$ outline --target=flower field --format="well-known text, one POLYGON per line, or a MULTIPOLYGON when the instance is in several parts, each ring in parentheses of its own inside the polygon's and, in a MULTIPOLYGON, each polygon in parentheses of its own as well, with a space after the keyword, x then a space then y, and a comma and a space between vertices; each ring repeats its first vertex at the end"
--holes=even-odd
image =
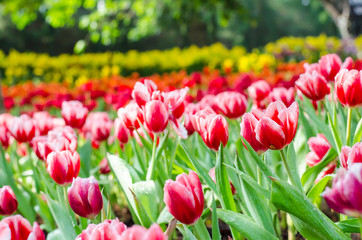
MULTIPOLYGON (((218 44, 203 48, 194 47, 164 51, 116 53, 52 56, 15 52, 0 56, 0 70, 5 83, 2 87, 6 112, 0 115, 0 239, 18 240, 82 240, 247 239, 251 240, 270 239, 359 239, 362 226, 362 123, 360 107, 362 103, 362 61, 358 60, 361 49, 351 49, 340 40, 322 36, 311 38, 284 38, 249 53, 240 47, 229 50, 218 44)), ((356 47, 361 40, 356 38, 356 47)))

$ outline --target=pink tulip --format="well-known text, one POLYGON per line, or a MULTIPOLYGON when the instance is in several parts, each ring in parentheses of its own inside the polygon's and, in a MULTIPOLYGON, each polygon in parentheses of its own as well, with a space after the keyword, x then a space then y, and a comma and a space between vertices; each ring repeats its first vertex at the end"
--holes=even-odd
POLYGON ((12 118, 12 120, 7 122, 7 127, 12 136, 20 143, 25 142, 30 142, 35 135, 35 125, 33 119, 32 119, 27 115, 22 114, 20 117, 16 117, 12 118))
POLYGON ((266 112, 260 119, 255 127, 256 139, 264 146, 274 150, 279 150, 283 148, 289 144, 294 138, 297 130, 299 111, 298 105, 295 101, 288 109, 281 101, 277 101, 270 104, 266 110, 266 112))
POLYGON ((109 117, 108 113, 104 112, 91 112, 88 117, 86 121, 81 130, 81 131, 85 138, 91 139, 93 141, 101 142, 106 140, 109 137, 113 123, 111 119, 109 117))
POLYGON ((140 122, 142 125, 144 121, 143 114, 143 110, 134 102, 130 102, 126 107, 118 109, 118 117, 126 126, 131 131, 140 127, 140 122))
POLYGON ((55 182, 61 185, 65 186, 71 184, 74 177, 75 179, 78 175, 80 170, 80 155, 76 152, 73 153, 68 150, 57 152, 51 152, 47 157, 46 163, 48 172, 55 182))
POLYGON ((353 70, 342 69, 336 76, 335 79, 335 93, 339 100, 342 105, 349 107, 357 107, 361 105, 362 105, 362 78, 361 80, 362 75, 361 71, 353 70))
POLYGON ((10 215, 14 213, 17 209, 18 206, 18 202, 14 193, 10 186, 2 186, 4 187, 0 188, 0 215, 10 215))
POLYGON ((31 225, 28 220, 24 218, 20 215, 14 215, 16 216, 12 216, 2 219, 0 222, 0 239, 3 240, 45 240, 45 236, 43 231, 40 228, 37 222, 34 222, 33 227, 31 225))
POLYGON ((273 88, 268 97, 270 102, 281 101, 288 107, 295 101, 295 92, 294 88, 288 88, 290 89, 283 87, 279 87, 277 88, 273 88))
POLYGON ((225 92, 219 93, 219 94, 215 96, 215 103, 219 111, 224 115, 229 118, 233 119, 241 117, 245 112, 247 107, 247 101, 246 97, 242 94, 237 92, 231 92, 227 91, 225 92))
POLYGON ((72 128, 76 128, 81 129, 84 124, 86 120, 88 113, 88 108, 84 107, 82 103, 78 101, 64 101, 62 104, 62 108, 61 113, 64 120, 67 126, 68 125, 72 127, 72 128))
POLYGON ((261 144, 256 138, 255 128, 258 123, 259 120, 253 113, 257 112, 257 110, 255 110, 251 113, 247 113, 243 115, 241 124, 240 125, 240 135, 244 137, 246 140, 257 153, 260 154, 264 153, 268 148, 261 144))
POLYGON ((116 118, 115 121, 114 126, 115 124, 115 134, 117 138, 122 144, 126 144, 129 140, 131 136, 131 132, 130 131, 126 126, 122 120, 118 118, 116 118))
POLYGON ((259 80, 251 84, 248 88, 248 92, 251 99, 256 102, 259 102, 263 100, 268 96, 271 91, 271 87, 270 86, 267 82, 263 80, 259 80))
POLYGON ((34 113, 33 117, 36 127, 36 129, 38 133, 38 135, 45 135, 51 130, 54 128, 53 120, 51 116, 50 116, 48 112, 38 112, 34 113))
POLYGON ((164 201, 166 205, 169 212, 179 221, 185 224, 190 225, 196 223, 199 219, 203 211, 204 205, 204 197, 200 180, 195 172, 191 171, 188 175, 184 173, 176 177, 176 181, 167 180, 164 186, 164 201))
POLYGON ((80 216, 86 218, 92 219, 96 217, 102 209, 103 205, 103 201, 102 196, 98 183, 93 176, 89 178, 80 178, 78 177, 73 180, 72 185, 68 189, 68 195, 69 203, 73 211, 80 216))
POLYGON ((168 239, 166 235, 165 236, 160 226, 156 224, 154 224, 148 229, 138 225, 135 225, 131 227, 126 229, 122 234, 120 238, 120 240, 166 240, 168 239))
POLYGON ((328 54, 323 56, 322 56, 318 62, 319 66, 320 72, 325 78, 328 81, 334 81, 334 79, 336 75, 340 70, 342 65, 342 62, 340 58, 337 54, 328 54))
POLYGON ((144 118, 146 126, 153 132, 156 133, 162 132, 167 126, 168 122, 169 114, 166 106, 162 101, 158 100, 152 100, 148 102, 147 102, 145 106, 144 113, 144 118))
POLYGON ((343 146, 341 150, 341 153, 340 158, 341 164, 344 168, 348 169, 352 164, 357 163, 361 163, 362 161, 362 144, 361 142, 354 144, 352 148, 348 146, 343 146))
POLYGON ((99 165, 99 170, 101 174, 107 174, 111 172, 111 169, 108 163, 108 162, 107 158, 103 158, 99 165))
POLYGON ((116 219, 112 220, 106 220, 103 222, 97 225, 93 224, 89 224, 87 228, 86 229, 82 231, 82 233, 77 236, 75 240, 120 240, 120 237, 123 232, 127 229, 127 226, 123 223, 118 220, 119 219, 116 219))
POLYGON ((6 149, 7 149, 10 144, 10 137, 9 132, 6 126, 2 125, 0 125, 0 142, 2 147, 6 149))
POLYGON ((142 108, 147 102, 151 100, 152 94, 153 92, 157 90, 157 85, 151 80, 146 79, 145 78, 144 83, 140 82, 136 82, 136 83, 132 92, 132 96, 140 108, 142 108))
POLYGON ((311 71, 300 75, 299 79, 295 83, 297 88, 308 98, 312 100, 316 101, 324 99, 324 97, 330 93, 330 86, 329 88, 328 82, 323 75, 316 71, 311 71))
POLYGON ((308 141, 309 149, 312 151, 307 154, 306 159, 307 164, 311 167, 315 165, 320 162, 327 153, 331 147, 331 145, 323 134, 318 134, 317 137, 311 137, 308 141))
POLYGON ((186 95, 189 89, 187 87, 179 90, 174 90, 169 92, 163 93, 164 102, 168 108, 169 110, 176 119, 180 118, 183 114, 185 110, 185 103, 184 103, 186 95))

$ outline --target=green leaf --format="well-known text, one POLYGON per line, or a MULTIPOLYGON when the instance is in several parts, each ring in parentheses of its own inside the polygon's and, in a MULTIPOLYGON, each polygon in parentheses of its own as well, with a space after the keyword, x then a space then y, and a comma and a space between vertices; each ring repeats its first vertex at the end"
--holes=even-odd
POLYGON ((67 240, 74 240, 77 235, 74 228, 72 224, 72 220, 67 210, 52 199, 47 196, 47 201, 50 209, 59 228, 62 233, 63 237, 62 239, 67 240))
POLYGON ((182 225, 177 227, 179 231, 180 231, 183 236, 183 240, 198 240, 195 236, 188 228, 186 225, 182 224, 182 225))
POLYGON ((57 229, 53 231, 48 234, 46 239, 49 240, 61 240, 65 239, 63 237, 62 231, 61 233, 60 229, 57 229))
POLYGON ((152 222, 156 222, 157 218, 159 214, 159 209, 158 207, 160 203, 160 198, 161 194, 157 190, 156 185, 154 181, 139 181, 141 182, 134 183, 131 187, 132 190, 136 197, 140 202, 146 211, 149 217, 151 218, 152 222))
POLYGON ((169 213, 168 209, 167 211, 167 207, 163 207, 165 208, 163 209, 158 217, 157 222, 158 224, 169 223, 173 217, 171 213, 169 213))
POLYGON ((213 240, 217 240, 221 239, 220 231, 218 221, 216 209, 216 203, 214 197, 212 200, 212 238, 213 240))
MULTIPOLYGON (((297 164, 296 154, 293 142, 291 143, 290 143, 287 149, 287 161, 293 177, 293 181, 296 185, 296 187, 302 191, 303 191, 302 183, 301 182, 298 169, 297 164)), ((281 151, 283 151, 282 149, 281 151)))
POLYGON ((316 183, 308 193, 307 197, 313 202, 311 203, 319 203, 321 198, 320 195, 324 190, 329 181, 329 180, 333 179, 333 176, 329 175, 328 175, 324 177, 317 183, 316 183))
MULTIPOLYGON (((320 239, 332 240, 337 239, 349 239, 347 235, 346 235, 326 216, 315 206, 313 205, 307 197, 293 186, 285 182, 280 180, 273 179, 271 201, 275 207, 286 212, 291 214, 298 218, 305 223, 309 225, 310 230, 309 233, 320 232, 320 236, 324 236, 320 239)), ((297 223, 296 226, 302 235, 306 235, 305 227, 302 232, 297 223)), ((312 234, 308 234, 309 237, 312 234)))
POLYGON ((78 152, 80 156, 81 164, 81 168, 80 173, 81 177, 85 177, 86 178, 90 176, 91 162, 92 150, 92 146, 90 141, 88 140, 84 142, 84 144, 80 147, 78 148, 78 152))
POLYGON ((359 220, 356 218, 352 218, 354 219, 349 219, 337 222, 336 225, 344 231, 344 232, 349 233, 359 233, 360 231, 360 227, 359 220))
POLYGON ((260 226, 256 223, 250 218, 245 216, 245 215, 228 210, 221 209, 217 209, 217 214, 220 219, 229 225, 234 228, 239 232, 245 237, 250 240, 259 240, 264 239, 273 240, 277 240, 278 238, 262 227, 260 226))
POLYGON ((359 121, 354 134, 353 145, 356 143, 361 141, 362 133, 362 119, 359 121))
POLYGON ((342 145, 342 139, 341 141, 340 134, 338 132, 337 128, 332 121, 332 120, 329 113, 327 113, 327 117, 328 115, 330 129, 332 130, 333 138, 337 148, 338 153, 340 153, 343 143, 342 145))

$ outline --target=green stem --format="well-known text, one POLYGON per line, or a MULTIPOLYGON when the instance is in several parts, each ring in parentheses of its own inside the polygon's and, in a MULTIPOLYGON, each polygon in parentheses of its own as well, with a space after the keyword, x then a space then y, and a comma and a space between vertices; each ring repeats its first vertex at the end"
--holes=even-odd
POLYGON ((294 180, 293 175, 291 171, 284 152, 282 148, 280 151, 280 152, 283 163, 288 175, 289 179, 294 186, 296 186, 296 184, 294 180))
POLYGON ((209 233, 204 222, 203 221, 201 217, 196 224, 194 226, 195 230, 195 234, 197 238, 197 239, 210 240, 211 240, 210 234, 209 233))
POLYGON ((157 136, 158 135, 154 134, 154 138, 152 151, 152 155, 148 170, 147 171, 146 180, 148 181, 154 178, 155 169, 156 165, 156 154, 157 140, 157 136))
POLYGON ((347 126, 346 141, 347 146, 349 146, 350 142, 351 126, 352 112, 352 108, 348 108, 347 126))
POLYGON ((362 237, 362 218, 357 218, 359 219, 360 229, 361 239, 362 237))

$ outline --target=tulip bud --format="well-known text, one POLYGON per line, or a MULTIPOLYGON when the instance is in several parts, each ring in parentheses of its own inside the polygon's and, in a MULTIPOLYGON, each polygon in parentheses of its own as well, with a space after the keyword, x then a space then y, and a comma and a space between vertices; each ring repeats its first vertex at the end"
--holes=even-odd
POLYGON ((45 240, 45 236, 43 231, 39 227, 38 223, 34 222, 33 227, 31 225, 28 220, 24 218, 20 215, 14 215, 16 216, 12 216, 2 219, 0 222, 0 238, 6 240, 45 240))
POLYGON ((153 92, 157 90, 157 85, 151 80, 146 79, 145 78, 144 83, 138 82, 137 81, 132 92, 132 97, 136 102, 141 109, 147 102, 151 100, 152 94, 153 92))
POLYGON ((295 84, 298 89, 308 98, 312 100, 316 101, 324 99, 325 96, 330 93, 330 88, 327 81, 323 75, 316 71, 311 71, 300 75, 299 79, 297 80, 295 84))
POLYGON ((339 100, 342 105, 349 107, 356 107, 362 105, 362 75, 361 71, 353 70, 348 71, 347 69, 343 69, 336 75, 335 80, 335 93, 339 100))
POLYGON ((348 170, 343 168, 339 169, 333 181, 332 188, 327 188, 322 195, 325 199, 327 203, 331 208, 340 213, 350 216, 358 218, 362 218, 362 183, 361 179, 362 173, 362 163, 355 163, 350 166, 348 170))
POLYGON ((298 105, 295 101, 288 109, 281 101, 277 101, 270 104, 267 109, 265 114, 260 119, 255 127, 256 139, 264 146, 274 150, 279 150, 283 148, 291 142, 295 136, 297 130, 298 122, 299 110, 298 105))
POLYGON ((68 150, 57 152, 51 152, 47 157, 47 162, 46 160, 47 168, 48 172, 55 182, 63 186, 68 185, 73 182, 71 181, 78 176, 80 169, 80 155, 76 152, 72 153, 68 150))
POLYGON ((78 101, 67 101, 69 102, 64 101, 62 104, 62 108, 61 113, 64 120, 67 126, 68 125, 72 127, 72 128, 76 128, 80 129, 84 124, 86 120, 88 112, 88 108, 84 107, 82 103, 78 101))
POLYGON ((7 126, 9 131, 14 138, 19 142, 21 143, 26 142, 30 142, 35 135, 35 126, 33 120, 27 115, 22 114, 20 117, 16 117, 12 118, 12 120, 7 122, 7 126))
POLYGON ((18 204, 16 197, 13 191, 10 186, 5 186, 1 188, 0 189, 0 214, 3 215, 10 215, 14 213, 17 210, 18 204))
POLYGON ((99 170, 101 174, 107 174, 111 172, 110 166, 109 166, 107 158, 103 158, 99 165, 99 170))
POLYGON ((225 92, 219 93, 215 98, 215 104, 220 112, 227 117, 233 119, 241 117, 245 112, 247 107, 247 101, 246 97, 242 94, 237 92, 231 92, 227 91, 225 92))
POLYGON ((131 227, 126 229, 122 234, 120 238, 120 240, 166 240, 168 239, 166 235, 165 236, 161 228, 158 224, 154 224, 148 229, 138 225, 135 225, 131 227))
POLYGON ((117 138, 122 144, 126 144, 130 138, 131 137, 131 133, 129 129, 126 126, 122 120, 118 118, 116 118, 115 121, 114 126, 115 124, 115 134, 117 138))
POLYGON ((106 240, 113 240, 117 239, 118 240, 122 233, 123 232, 127 229, 127 226, 123 223, 118 220, 119 219, 115 219, 113 220, 106 220, 103 222, 97 225, 93 224, 89 224, 87 228, 86 229, 82 231, 82 233, 77 236, 75 240, 99 240, 97 239, 106 240))
POLYGON ((98 183, 94 177, 86 178, 81 178, 77 177, 73 182, 71 186, 68 190, 68 195, 69 203, 73 211, 80 216, 86 218, 92 219, 98 215, 101 210, 103 206, 103 202, 102 197, 98 183))
POLYGON ((147 102, 145 106, 144 113, 144 117, 145 123, 150 130, 155 133, 157 133, 161 132, 167 127, 169 115, 167 108, 163 102, 159 100, 152 100, 148 102, 147 102))
POLYGON ((197 222, 201 216, 204 206, 204 197, 201 184, 199 178, 195 172, 191 171, 188 175, 184 173, 176 177, 176 181, 167 180, 164 187, 164 201, 166 205, 169 212, 179 221, 185 224, 191 225, 197 222))

